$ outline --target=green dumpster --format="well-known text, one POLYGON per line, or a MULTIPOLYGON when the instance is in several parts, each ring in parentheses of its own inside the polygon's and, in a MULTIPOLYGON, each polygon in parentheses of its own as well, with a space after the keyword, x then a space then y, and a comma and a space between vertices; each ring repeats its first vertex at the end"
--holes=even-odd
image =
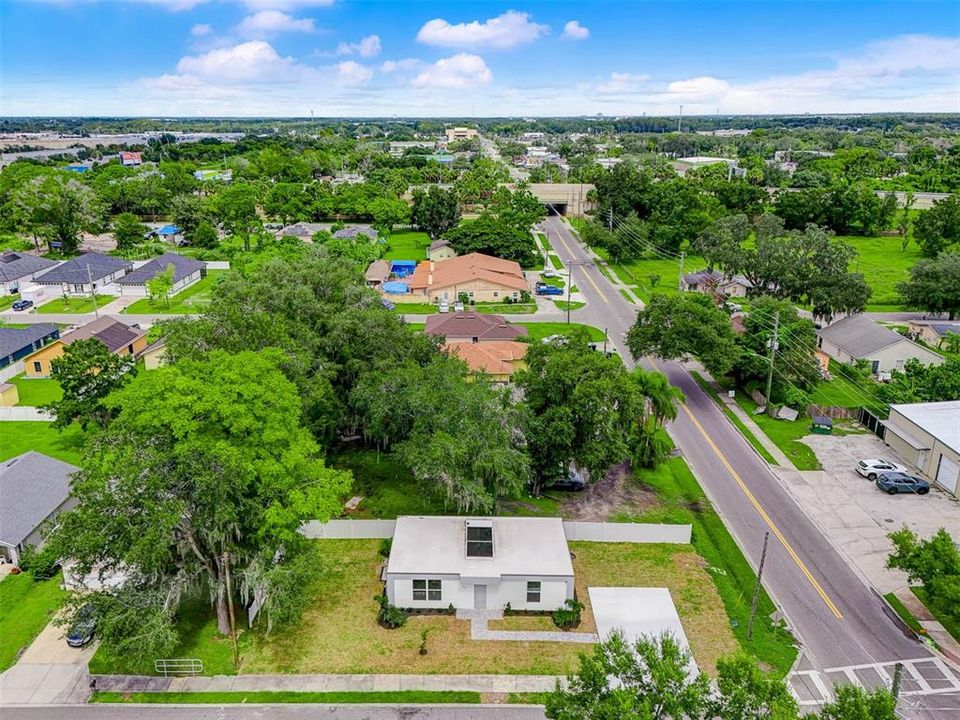
POLYGON ((811 429, 812 433, 826 435, 832 434, 833 424, 832 419, 825 416, 820 415, 812 417, 811 429))

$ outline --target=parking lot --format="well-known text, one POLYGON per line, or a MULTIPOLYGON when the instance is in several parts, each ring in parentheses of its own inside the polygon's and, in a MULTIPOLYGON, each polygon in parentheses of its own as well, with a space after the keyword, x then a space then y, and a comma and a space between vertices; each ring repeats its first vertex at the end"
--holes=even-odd
POLYGON ((888 533, 906 526, 923 537, 932 535, 940 528, 947 528, 960 543, 960 501, 934 487, 924 496, 908 494, 888 495, 855 471, 855 465, 861 458, 884 458, 908 467, 908 463, 897 456, 873 434, 837 436, 810 435, 802 440, 814 450, 824 470, 819 471, 793 471, 773 468, 781 480, 808 515, 827 535, 838 550, 868 582, 883 593, 891 592, 906 584, 905 574, 883 567, 892 546, 887 538, 888 533))

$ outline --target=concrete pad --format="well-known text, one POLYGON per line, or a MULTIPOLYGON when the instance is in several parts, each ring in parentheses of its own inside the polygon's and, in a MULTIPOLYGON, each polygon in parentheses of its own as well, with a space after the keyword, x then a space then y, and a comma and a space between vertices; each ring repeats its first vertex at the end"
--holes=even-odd
POLYGON ((92 643, 82 648, 75 648, 68 646, 64 638, 66 629, 58 626, 51 622, 42 630, 23 654, 18 662, 33 664, 57 664, 80 665, 86 666, 96 650, 96 643, 92 643))
POLYGON ((373 676, 373 691, 378 692, 389 692, 400 691, 401 687, 399 675, 388 675, 381 674, 373 676))
POLYGON ((672 635, 674 639, 690 656, 689 670, 694 674, 698 671, 677 611, 667 588, 652 588, 620 587, 616 588, 588 587, 590 602, 600 638, 605 638, 615 630, 620 630, 628 641, 632 642, 643 636, 654 638, 665 633, 672 635))

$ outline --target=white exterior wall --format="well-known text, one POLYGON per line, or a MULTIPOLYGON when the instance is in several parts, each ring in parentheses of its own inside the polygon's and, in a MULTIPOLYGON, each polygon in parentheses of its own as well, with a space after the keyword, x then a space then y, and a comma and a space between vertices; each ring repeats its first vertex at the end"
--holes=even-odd
POLYGON ((530 577, 481 580, 462 580, 458 578, 441 577, 441 601, 414 601, 413 596, 413 579, 438 579, 438 577, 426 575, 414 577, 405 575, 401 577, 387 576, 387 596, 391 603, 397 607, 419 609, 447 609, 451 603, 457 609, 474 609, 475 599, 475 585, 486 585, 486 609, 503 609, 508 602, 513 610, 553 610, 563 606, 566 600, 573 597, 574 583, 572 578, 554 578, 530 577), (541 601, 537 603, 526 603, 527 581, 541 581, 541 601))
MULTIPOLYGON (((121 296, 130 297, 147 297, 149 293, 145 283, 136 285, 118 284, 115 285, 121 296)), ((173 284, 170 293, 171 297, 180 291, 197 282, 201 279, 201 271, 198 270, 192 274, 183 278, 179 281, 173 284)))
MULTIPOLYGON (((873 361, 878 361, 878 372, 890 372, 894 370, 902 370, 903 366, 908 359, 915 358, 924 364, 939 364, 943 362, 943 358, 937 354, 905 339, 862 358, 872 365, 873 361)), ((853 363, 856 359, 823 337, 820 349, 834 359, 844 363, 853 363)))
POLYGON ((884 438, 887 445, 918 468, 924 476, 952 494, 957 495, 960 490, 960 483, 956 474, 945 472, 949 468, 960 465, 960 454, 952 449, 894 409, 893 409, 887 422, 887 430, 884 438), (918 450, 900 436, 899 430, 904 434, 923 444, 927 445, 929 449, 918 450))

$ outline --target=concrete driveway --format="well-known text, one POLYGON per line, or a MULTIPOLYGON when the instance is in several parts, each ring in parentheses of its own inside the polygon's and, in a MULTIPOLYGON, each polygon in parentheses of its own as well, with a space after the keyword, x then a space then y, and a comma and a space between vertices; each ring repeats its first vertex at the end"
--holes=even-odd
POLYGON ((960 502, 935 488, 926 496, 902 494, 891 496, 878 490, 874 484, 856 473, 854 466, 862 458, 885 458, 909 467, 907 463, 873 434, 834 436, 810 435, 801 440, 814 450, 823 467, 822 471, 792 471, 774 468, 775 472, 806 513, 821 529, 864 579, 884 594, 906 585, 906 576, 900 571, 888 570, 884 566, 892 546, 886 535, 905 526, 923 537, 932 536, 939 528, 947 528, 960 543, 960 502))
POLYGON ((84 648, 72 648, 67 645, 63 637, 65 630, 50 622, 27 649, 16 664, 0 675, 0 705, 17 705, 84 702, 89 694, 87 665, 95 651, 96 643, 92 643, 84 648))

